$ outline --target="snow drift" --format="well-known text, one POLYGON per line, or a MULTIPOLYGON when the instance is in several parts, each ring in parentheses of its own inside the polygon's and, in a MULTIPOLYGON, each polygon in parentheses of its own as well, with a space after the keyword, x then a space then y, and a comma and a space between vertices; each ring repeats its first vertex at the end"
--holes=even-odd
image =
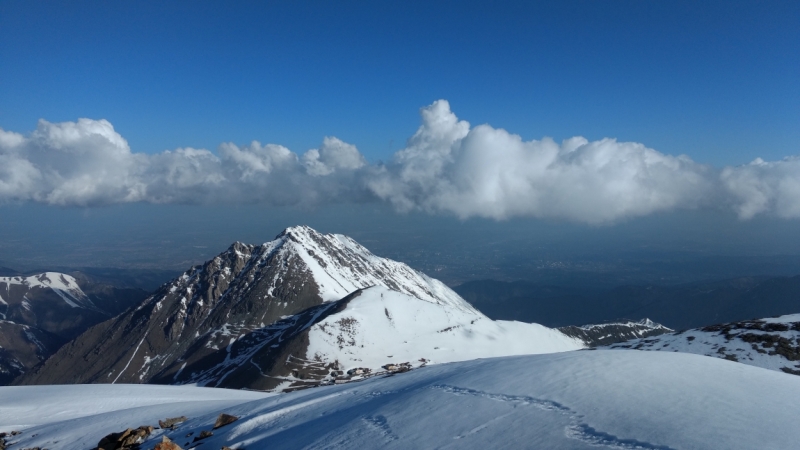
POLYGON ((26 427, 16 439, 16 448, 39 446, 54 449, 92 448, 107 433, 154 422, 165 417, 185 414, 190 418, 173 430, 157 430, 143 446, 148 449, 165 434, 183 447, 203 430, 210 430, 220 412, 240 417, 235 423, 212 431, 214 435, 202 441, 202 448, 274 449, 323 448, 438 448, 699 449, 794 449, 800 441, 800 408, 800 377, 713 358, 682 353, 597 350, 487 359, 431 366, 400 375, 267 397, 245 392, 228 397, 228 391, 196 387, 126 386, 22 387, 0 388, 0 431, 9 431, 20 423, 19 412, 40 408, 48 414, 24 414, 26 427), (92 417, 74 413, 94 408, 93 391, 102 392, 100 404, 116 391, 116 411, 106 407, 92 417), (171 400, 170 404, 157 399, 160 392, 171 400))

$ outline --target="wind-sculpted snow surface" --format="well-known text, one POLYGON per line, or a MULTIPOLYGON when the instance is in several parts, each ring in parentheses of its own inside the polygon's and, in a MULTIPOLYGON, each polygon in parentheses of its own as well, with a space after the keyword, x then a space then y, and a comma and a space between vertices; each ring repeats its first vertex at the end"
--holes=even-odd
POLYGON ((627 349, 691 353, 720 358, 769 369, 800 375, 800 313, 778 317, 743 321, 710 326, 641 339, 636 339, 608 346, 609 349, 627 349))
POLYGON ((77 386, 70 402, 59 400, 71 390, 28 386, 24 396, 8 388, 1 388, 0 431, 9 431, 20 422, 15 411, 31 411, 39 405, 48 405, 49 415, 24 414, 26 427, 16 439, 16 448, 39 446, 54 449, 91 448, 107 433, 154 422, 158 419, 184 414, 190 419, 171 430, 157 430, 142 447, 150 448, 165 435, 187 449, 193 436, 211 429, 218 415, 223 412, 240 418, 232 424, 213 430, 213 435, 202 441, 202 448, 288 449, 355 448, 427 448, 656 449, 794 449, 800 441, 800 408, 800 378, 778 372, 690 354, 658 352, 629 352, 600 350, 486 359, 425 367, 403 374, 337 386, 328 386, 264 398, 231 398, 228 404, 214 407, 211 400, 220 401, 220 389, 181 387, 184 391, 163 391, 173 403, 167 405, 155 395, 142 395, 146 389, 172 389, 163 387, 141 387, 139 392, 127 386, 77 386), (83 418, 71 411, 91 409, 93 403, 91 389, 105 389, 98 403, 105 406, 109 390, 119 389, 116 401, 122 406, 114 412, 103 406, 98 414, 83 418), (144 399, 128 406, 130 395, 144 399), (58 420, 65 409, 65 421, 58 420), (183 394, 188 403, 179 403, 183 394))

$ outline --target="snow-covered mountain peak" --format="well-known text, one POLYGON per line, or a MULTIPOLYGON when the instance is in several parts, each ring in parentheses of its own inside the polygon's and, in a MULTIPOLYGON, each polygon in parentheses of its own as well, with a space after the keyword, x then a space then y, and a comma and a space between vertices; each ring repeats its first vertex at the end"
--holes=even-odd
POLYGON ((470 320, 484 316, 444 284, 417 271, 405 264, 376 256, 352 239, 342 235, 320 233, 307 226, 297 226, 286 229, 273 240, 261 245, 252 245, 236 242, 211 260, 193 267, 163 286, 135 309, 100 325, 52 357, 52 367, 44 367, 25 375, 33 382, 140 382, 152 381, 174 383, 216 367, 226 367, 224 353, 231 350, 234 343, 249 335, 259 342, 264 335, 297 334, 319 319, 314 313, 329 314, 345 304, 339 301, 364 289, 376 287, 404 295, 420 303, 446 315, 470 315, 470 320), (302 317, 306 322, 296 323, 289 319, 302 317), (104 348, 103 352, 95 353, 95 348, 104 348))
POLYGON ((275 240, 262 245, 261 253, 265 256, 273 251, 286 252, 286 256, 297 255, 303 262, 319 286, 319 293, 323 301, 336 301, 357 290, 378 285, 430 302, 449 305, 460 310, 475 312, 475 309, 444 284, 413 269, 406 264, 377 256, 351 238, 340 234, 322 234, 307 226, 302 225, 288 228, 278 235, 275 240))
POLYGON ((0 288, 4 287, 6 289, 0 289, 0 303, 4 304, 7 302, 2 298, 4 290, 9 295, 13 285, 23 289, 50 289, 54 292, 66 303, 71 307, 76 308, 98 309, 96 307, 82 290, 74 277, 66 274, 55 272, 45 272, 40 274, 29 276, 0 277, 0 288))

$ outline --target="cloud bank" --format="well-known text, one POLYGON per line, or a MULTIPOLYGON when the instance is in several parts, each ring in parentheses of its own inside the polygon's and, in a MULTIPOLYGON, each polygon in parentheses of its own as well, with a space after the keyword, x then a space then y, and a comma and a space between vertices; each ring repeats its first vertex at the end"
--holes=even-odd
POLYGON ((324 203, 382 201, 391 203, 397 210, 452 214, 462 218, 477 217, 500 219, 522 216, 563 219, 599 224, 670 210, 701 208, 730 208, 745 220, 764 213, 786 218, 800 218, 800 158, 794 157, 774 162, 755 161, 749 165, 717 169, 699 164, 685 156, 669 156, 638 143, 605 139, 591 142, 580 136, 558 143, 548 138, 523 142, 520 136, 486 125, 473 126, 455 116, 446 100, 440 100, 421 110, 422 125, 389 163, 369 164, 355 146, 334 137, 325 137, 320 147, 298 154, 281 145, 253 142, 245 146, 225 142, 214 152, 205 149, 181 148, 156 154, 135 153, 107 120, 80 119, 76 122, 52 123, 40 119, 36 130, 26 136, 0 129, 0 203, 33 202, 64 206, 89 206, 136 202, 165 203, 256 203, 272 205, 316 205, 324 203))

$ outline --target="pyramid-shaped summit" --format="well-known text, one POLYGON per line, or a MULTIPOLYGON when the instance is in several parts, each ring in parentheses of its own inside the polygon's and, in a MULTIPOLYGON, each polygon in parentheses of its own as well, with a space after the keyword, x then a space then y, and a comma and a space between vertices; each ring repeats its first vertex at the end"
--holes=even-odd
POLYGON ((283 252, 284 257, 295 256, 300 258, 318 287, 320 298, 324 301, 338 300, 359 289, 374 286, 382 286, 427 301, 439 304, 446 304, 456 308, 474 311, 474 308, 441 282, 411 268, 406 264, 376 256, 351 238, 340 234, 322 234, 307 226, 297 226, 288 228, 264 246, 276 245, 277 252, 283 252))
MULTIPOLYGON (((439 360, 445 361, 502 354, 537 353, 536 332, 519 335, 484 325, 492 322, 440 281, 431 278, 399 262, 376 256, 348 236, 320 233, 306 225, 287 228, 273 240, 259 246, 237 242, 210 261, 194 267, 162 287, 133 310, 93 327, 63 348, 42 365, 16 381, 20 384, 89 383, 190 383, 241 388, 268 389, 294 386, 293 372, 299 377, 312 376, 319 383, 334 369, 341 369, 339 359, 354 363, 364 358, 377 364, 387 358, 384 348, 403 342, 439 341, 448 331, 462 334, 441 342, 456 352, 439 360), (481 334, 488 344, 475 346, 475 333, 481 334), (478 353, 458 350, 472 346, 478 353)), ((577 348, 582 345, 556 331, 534 325, 555 335, 548 337, 547 351, 577 348)), ((417 360, 428 360, 432 356, 425 352, 417 360)), ((413 349, 399 354, 418 355, 413 349)), ((517 324, 505 328, 517 330, 517 324)))
POLYGON ((166 380, 177 375, 181 368, 201 361, 214 360, 217 350, 224 349, 237 337, 324 303, 339 300, 358 289, 379 285, 432 303, 449 305, 460 310, 475 311, 471 306, 445 285, 401 263, 376 256, 352 239, 342 235, 320 233, 306 225, 286 228, 273 240, 259 246, 236 242, 225 251, 203 264, 195 266, 163 286, 135 309, 94 327, 63 348, 48 363, 27 375, 21 383, 74 383, 97 382, 137 383, 155 379, 166 380))

